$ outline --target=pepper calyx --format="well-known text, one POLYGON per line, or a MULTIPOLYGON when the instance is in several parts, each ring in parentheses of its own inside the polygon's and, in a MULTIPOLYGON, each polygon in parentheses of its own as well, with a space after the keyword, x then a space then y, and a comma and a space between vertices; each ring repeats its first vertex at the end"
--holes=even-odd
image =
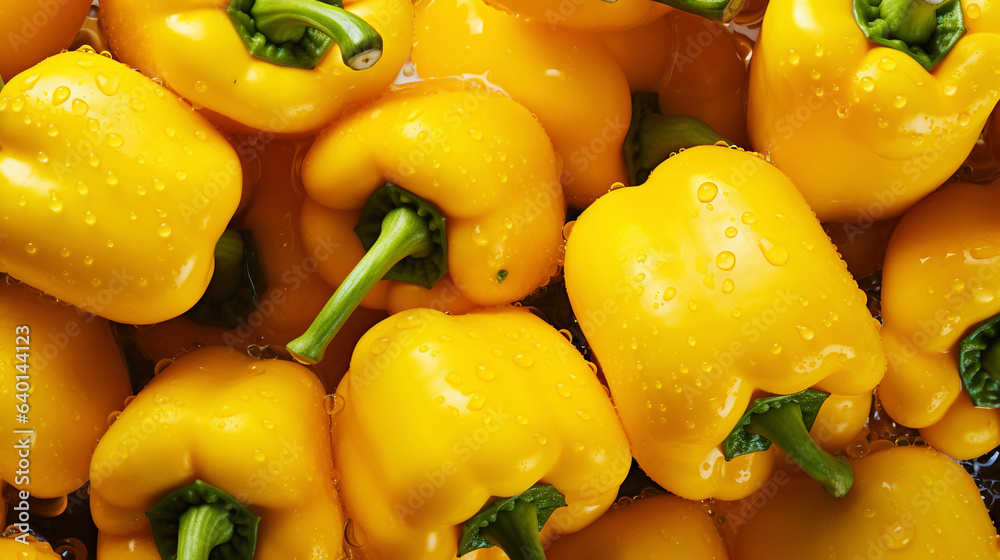
POLYGON ((354 230, 366 250, 371 250, 381 234, 383 221, 388 213, 395 208, 408 207, 416 211, 417 215, 426 222, 434 248, 427 254, 418 253, 407 256, 392 267, 383 278, 417 284, 430 289, 446 275, 448 270, 446 219, 433 205, 423 199, 392 183, 386 183, 369 198, 354 230))
POLYGON ((853 485, 853 470, 844 458, 831 455, 818 446, 808 433, 829 393, 811 388, 795 394, 767 397, 755 400, 722 443, 722 450, 727 462, 744 454, 767 450, 773 443, 783 450, 804 472, 821 484, 826 491, 835 497, 844 497, 853 485))
POLYGON ((162 558, 176 558, 180 560, 252 560, 256 546, 259 517, 228 493, 200 480, 169 493, 147 512, 157 550, 162 558))
POLYGON ((959 343, 958 362, 959 374, 964 387, 975 407, 1000 408, 1000 313, 988 320, 969 334, 959 343))
POLYGON ((250 53, 257 58, 282 66, 310 69, 315 68, 334 44, 339 45, 344 63, 353 70, 364 70, 375 64, 382 55, 383 41, 377 31, 361 18, 344 9, 341 0, 231 0, 227 10, 234 27, 250 53))
POLYGON ((710 20, 725 23, 732 21, 742 10, 745 4, 745 0, 654 0, 652 1, 670 6, 676 9, 703 17, 710 20))
POLYGON ((630 185, 635 186, 644 183, 655 168, 671 156, 685 149, 701 145, 732 144, 706 123, 695 117, 687 115, 661 115, 657 93, 649 92, 638 92, 632 95, 632 119, 624 141, 623 150, 630 185))
POLYGON ((458 544, 458 557, 477 549, 498 546, 513 560, 536 560, 545 558, 541 545, 539 534, 550 516, 556 509, 567 506, 564 495, 552 485, 537 485, 515 496, 507 498, 496 498, 465 523, 458 544))
POLYGON ((424 200, 395 185, 388 183, 369 198, 355 231, 368 251, 339 287, 304 334, 289 343, 286 347, 294 359, 305 364, 314 364, 321 361, 327 347, 368 293, 382 280, 388 278, 415 283, 430 288, 447 273, 447 238, 444 217, 424 200))
POLYGON ((898 50, 908 55, 929 71, 942 61, 966 31, 961 3, 957 0, 945 0, 939 3, 927 0, 854 0, 853 8, 856 21, 867 39, 871 42, 898 50))
POLYGON ((230 329, 235 329, 248 317, 267 288, 262 265, 254 243, 252 233, 248 230, 226 229, 215 248, 215 270, 204 296, 185 314, 198 324, 214 326, 230 329))

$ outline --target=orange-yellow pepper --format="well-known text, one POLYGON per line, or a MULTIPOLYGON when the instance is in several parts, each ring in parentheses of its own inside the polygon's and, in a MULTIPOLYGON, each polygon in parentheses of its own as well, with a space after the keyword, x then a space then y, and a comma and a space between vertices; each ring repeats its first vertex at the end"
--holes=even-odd
MULTIPOLYGON (((101 22, 116 56, 150 76, 158 77, 194 105, 220 117, 223 124, 230 127, 257 129, 278 135, 301 136, 321 128, 337 118, 344 110, 375 98, 393 82, 406 60, 412 43, 413 9, 410 0, 355 0, 346 2, 347 13, 366 21, 384 38, 380 59, 367 69, 353 70, 341 56, 342 50, 335 44, 313 68, 289 67, 258 58, 249 52, 227 11, 231 0, 106 0, 101 3, 101 22)), ((311 6, 318 14, 343 12, 324 2, 299 0, 292 2, 271 2, 281 10, 292 12, 311 6)), ((305 38, 315 41, 328 39, 318 39, 311 28, 305 38)), ((271 36, 258 34, 260 41, 272 42, 271 36)), ((360 30, 364 25, 356 20, 352 23, 360 30)))
MULTIPOLYGON (((103 559, 158 559, 151 519, 161 520, 161 508, 171 506, 173 531, 163 529, 175 546, 185 547, 185 525, 185 512, 194 512, 194 522, 218 514, 236 525, 232 539, 219 546, 237 548, 241 559, 341 558, 343 538, 342 511, 334 481, 330 434, 330 417, 325 408, 324 390, 319 380, 301 365, 279 360, 254 360, 224 347, 208 347, 186 354, 161 372, 130 402, 99 443, 91 464, 90 507, 100 534, 97 556, 103 559), (168 499, 176 489, 186 489, 188 498, 170 503, 168 499), (248 530, 249 518, 255 514, 260 517, 256 537, 248 530), (180 517, 181 536, 179 541, 176 517, 180 517), (204 482, 215 487, 206 492, 204 482)), ((190 545, 210 549, 212 530, 190 545)), ((171 542, 163 537, 156 542, 161 547, 171 542)), ((191 532, 202 527, 192 522, 191 532)))
POLYGON ((617 0, 613 2, 606 2, 546 0, 487 0, 488 4, 517 16, 519 20, 532 23, 545 25, 551 28, 560 27, 591 31, 610 31, 631 29, 648 23, 671 9, 667 5, 649 0, 617 0))
POLYGON ((302 210, 302 233, 307 251, 331 254, 319 264, 322 276, 339 289, 306 335, 293 341, 288 348, 306 361, 319 361, 323 346, 363 297, 363 306, 396 312, 421 306, 461 313, 476 307, 507 304, 524 298, 557 273, 565 211, 556 158, 545 132, 528 110, 504 96, 485 90, 477 80, 437 80, 402 87, 324 131, 304 160, 302 175, 308 198, 302 210))
POLYGON ((896 447, 868 455, 853 463, 856 480, 854 490, 845 498, 833 499, 810 479, 791 479, 781 486, 738 531, 732 553, 733 560, 845 558, 877 558, 907 560, 953 559, 980 560, 1000 558, 997 533, 984 506, 976 484, 960 465, 926 447, 896 447))
MULTIPOLYGON (((919 429, 927 442, 956 459, 972 459, 1000 444, 1000 408, 974 408, 959 373, 959 344, 980 324, 1000 313, 1000 229, 991 210, 992 205, 1000 203, 999 184, 981 185, 954 183, 929 196, 904 215, 890 241, 886 256, 882 287, 883 341, 889 361, 888 372, 879 390, 882 402, 890 416, 901 424, 919 429)), ((984 372, 990 375, 992 362, 988 351, 983 351, 981 361, 984 372)))
POLYGON ((740 44, 735 34, 720 24, 680 11, 672 11, 650 24, 636 29, 600 35, 602 42, 624 71, 633 92, 640 91, 657 92, 662 115, 690 115, 702 120, 731 142, 743 146, 749 145, 746 129, 746 112, 748 80, 746 65, 740 53, 740 44))
MULTIPOLYGON (((304 331, 332 294, 334 289, 318 274, 319 263, 332 257, 329 250, 308 252, 300 236, 302 206, 305 195, 298 172, 310 142, 275 141, 251 157, 249 166, 260 170, 250 189, 253 193, 246 210, 233 221, 231 228, 250 231, 259 257, 267 290, 260 295, 254 309, 233 329, 199 324, 186 315, 151 327, 137 329, 134 338, 145 356, 154 362, 176 356, 195 347, 217 345, 243 350, 252 345, 281 347, 304 331)), ((369 328, 386 317, 384 312, 362 308, 355 312, 336 338, 328 358, 312 368, 332 393, 349 366, 350 356, 356 342, 369 328)))
POLYGON ((84 21, 92 2, 91 0, 19 0, 0 3, 0 75, 0 83, 11 78, 48 57, 57 54, 61 50, 69 47, 84 21))
MULTIPOLYGON (((571 303, 606 378, 639 464, 650 477, 669 491, 689 499, 739 499, 758 489, 770 475, 774 451, 744 454, 726 462, 721 444, 737 426, 752 399, 763 393, 793 396, 813 386, 833 395, 858 396, 863 403, 884 373, 885 359, 878 338, 877 322, 866 312, 865 299, 813 214, 787 177, 757 155, 715 145, 688 149, 662 163, 643 186, 614 190, 587 209, 575 223, 567 242, 565 276, 571 303)), ((855 422, 839 422, 845 431, 863 426, 869 407, 861 405, 846 411, 855 422)), ((813 446, 800 426, 800 444, 813 446)), ((836 399, 828 399, 822 409, 836 408, 836 399)))
POLYGON ((28 534, 23 533, 4 538, 0 538, 0 557, 12 560, 59 560, 63 557, 54 551, 49 543, 45 542, 41 542, 28 534))
MULTIPOLYGON (((411 55, 419 75, 424 79, 467 74, 482 75, 536 115, 548 134, 564 166, 562 181, 567 202, 582 209, 609 190, 613 183, 627 181, 622 148, 631 117, 629 86, 622 71, 601 43, 597 34, 523 22, 478 0, 432 0, 416 5, 416 42, 411 55)), ((588 0, 586 4, 605 4, 588 0)))
POLYGON ((125 65, 83 49, 54 56, 9 81, 0 93, 0 222, 4 235, 0 242, 0 269, 25 283, 94 314, 122 323, 150 324, 178 316, 194 305, 205 292, 214 269, 214 247, 239 204, 243 173, 234 150, 207 122, 171 93, 125 65))
MULTIPOLYGON (((907 52, 868 41, 849 3, 833 3, 820 0, 771 0, 751 62, 748 125, 753 149, 768 153, 777 166, 792 179, 821 220, 851 222, 896 217, 939 186, 960 167, 969 154, 1000 95, 994 71, 1000 64, 1000 8, 994 3, 972 0, 941 4, 941 9, 964 10, 965 33, 930 70, 907 52)), ((882 4, 900 6, 898 11, 929 16, 933 33, 935 5, 925 0, 881 0, 882 4)), ((924 31, 922 22, 900 22, 897 41, 911 41, 904 32, 924 31)), ((853 3, 879 12, 874 0, 853 3)), ((961 26, 961 19, 944 16, 949 26, 961 26)))
POLYGON ((0 388, 0 406, 6 416, 0 439, 0 479, 20 490, 27 490, 35 498, 57 498, 71 493, 87 483, 90 460, 99 439, 108 428, 108 415, 122 407, 126 398, 132 394, 130 382, 110 327, 107 321, 54 302, 0 275, 0 388), (23 412, 27 422, 15 423, 15 415, 23 412), (20 469, 20 459, 28 459, 29 469, 20 469), (12 430, 28 430, 34 433, 16 433, 12 430))
POLYGON ((689 560, 728 560, 728 555, 713 519, 695 503, 671 495, 660 495, 639 500, 627 506, 614 508, 586 529, 559 539, 546 554, 547 560, 650 560, 658 558, 675 558, 689 560))
MULTIPOLYGON (((336 393, 344 398, 344 409, 334 416, 334 456, 342 475, 339 484, 347 510, 367 537, 367 544, 352 551, 357 557, 371 559, 451 559, 469 552, 464 535, 458 546, 461 525, 498 499, 517 496, 513 516, 520 516, 527 495, 551 484, 566 500, 546 520, 539 505, 537 519, 512 521, 496 511, 497 521, 481 527, 476 546, 498 545, 509 554, 521 546, 533 553, 563 533, 574 532, 594 521, 612 504, 631 463, 628 444, 608 395, 587 363, 562 335, 526 309, 507 307, 454 317, 423 308, 394 315, 364 335, 354 353, 350 370, 336 393), (508 539, 502 526, 508 523, 524 528, 524 539, 508 539)), ((538 558, 524 553, 510 558, 538 558)))

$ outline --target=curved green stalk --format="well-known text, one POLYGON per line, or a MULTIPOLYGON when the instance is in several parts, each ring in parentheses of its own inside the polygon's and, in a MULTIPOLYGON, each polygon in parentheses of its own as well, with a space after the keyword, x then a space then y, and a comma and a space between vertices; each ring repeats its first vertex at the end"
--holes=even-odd
POLYGON ((337 290, 305 333, 288 344, 287 348, 298 361, 309 364, 318 363, 322 358, 330 342, 371 289, 399 262, 408 256, 428 256, 435 247, 429 226, 414 208, 403 206, 389 211, 382 222, 381 234, 375 243, 337 290))

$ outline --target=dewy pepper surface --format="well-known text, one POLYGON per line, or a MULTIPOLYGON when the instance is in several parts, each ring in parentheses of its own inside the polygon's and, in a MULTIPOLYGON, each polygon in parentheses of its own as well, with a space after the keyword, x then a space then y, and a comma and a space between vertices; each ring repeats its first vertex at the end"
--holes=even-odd
POLYGON ((980 560, 1000 558, 997 533, 982 503, 976 484, 961 466, 927 447, 896 447, 866 455, 853 463, 856 474, 856 487, 846 498, 836 499, 825 494, 811 479, 792 480, 781 487, 762 504, 740 529, 733 547, 733 560, 848 558, 882 558, 896 560, 926 560, 944 558, 958 560, 980 560))
POLYGON ((215 543, 228 558, 266 560, 341 556, 343 512, 334 482, 329 419, 321 382, 302 366, 285 361, 252 359, 224 347, 207 347, 187 354, 158 374, 125 409, 98 444, 91 466, 90 507, 100 534, 98 556, 106 560, 159 559, 157 552, 188 545, 207 556, 215 543), (224 536, 227 528, 232 537, 220 544, 213 539, 224 536))
POLYGON ((697 503, 668 495, 658 495, 637 500, 628 505, 615 507, 590 526, 576 533, 561 537, 546 554, 547 560, 647 560, 673 558, 688 560, 728 560, 727 552, 714 521, 697 503))
POLYGON ((0 275, 0 332, 10 334, 0 339, 0 409, 11 415, 0 435, 0 479, 38 498, 57 498, 71 493, 87 483, 91 456, 98 441, 108 428, 107 420, 110 414, 121 409, 132 392, 127 373, 108 322, 34 293, 0 275), (29 453, 30 472, 26 479, 31 482, 24 485, 17 473, 22 451, 29 453), (13 416, 19 405, 26 405, 28 423, 16 425, 13 416), (19 376, 25 376, 30 389, 25 400, 19 398, 24 392, 14 390, 19 376), (15 434, 11 429, 29 429, 35 431, 33 435, 15 434), (26 450, 22 445, 24 439, 31 440, 26 450))
MULTIPOLYGON (((470 551, 458 540, 464 523, 496 500, 533 493, 539 484, 552 486, 564 496, 566 507, 556 508, 546 522, 541 512, 530 522, 522 518, 523 538, 508 540, 506 531, 493 529, 502 519, 479 529, 478 547, 496 543, 510 554, 523 546, 532 553, 563 533, 576 531, 595 520, 612 504, 631 464, 628 443, 610 400, 594 372, 575 349, 559 332, 525 309, 507 307, 454 317, 428 309, 409 310, 383 321, 362 338, 353 356, 352 368, 337 391, 345 400, 344 409, 334 416, 334 454, 342 476, 339 483, 346 507, 367 536, 367 544, 353 551, 366 559, 451 559, 470 551)), ((539 558, 514 552, 511 559, 539 558)))
POLYGON ((886 255, 882 289, 883 341, 889 361, 888 372, 878 392, 889 416, 908 427, 919 428, 927 442, 956 459, 973 459, 1000 444, 1000 384, 995 377, 1000 371, 996 359, 996 331, 983 337, 982 345, 969 362, 977 367, 965 385, 960 374, 961 344, 985 322, 991 322, 1000 311, 1000 301, 995 297, 1000 285, 1000 229, 991 208, 1000 202, 997 186, 953 183, 932 194, 906 213, 894 232, 886 255), (970 394, 978 402, 975 408, 970 394))
POLYGON ((574 206, 583 208, 609 189, 613 183, 627 180, 621 149, 629 124, 630 112, 628 84, 621 70, 600 42, 598 34, 569 29, 555 29, 543 23, 529 23, 478 0, 434 0, 416 5, 416 41, 412 54, 417 73, 425 79, 468 74, 484 76, 537 116, 563 163, 562 180, 567 201, 574 206))
POLYGON ((399 89, 325 130, 305 159, 302 178, 308 195, 302 214, 302 235, 308 251, 334 246, 333 256, 319 264, 322 276, 339 289, 306 334, 289 344, 289 349, 309 363, 320 360, 323 347, 356 305, 396 312, 423 306, 461 313, 480 306, 506 305, 527 296, 558 272, 565 209, 556 157, 542 127, 528 110, 474 80, 436 80, 399 89))
POLYGON ((180 95, 221 118, 217 120, 229 128, 257 129, 284 136, 306 136, 333 121, 347 108, 374 99, 393 82, 406 59, 412 43, 413 9, 410 0, 349 0, 344 11, 332 2, 315 0, 104 0, 101 4, 101 21, 116 56, 150 76, 159 78, 180 95), (345 54, 350 50, 355 56, 367 51, 373 55, 363 62, 345 54), (247 41, 261 49, 260 56, 251 53, 247 41), (375 39, 380 36, 377 53, 381 58, 374 57, 375 39))
POLYGON ((237 207, 242 191, 242 170, 235 151, 210 124, 176 96, 130 68, 107 57, 83 50, 59 54, 20 74, 0 90, 0 225, 6 235, 0 241, 0 270, 36 288, 97 315, 122 323, 151 324, 178 316, 194 305, 205 292, 214 268, 214 248, 237 207))
MULTIPOLYGON (((913 20, 901 22, 895 47, 915 45, 924 39, 909 37, 903 29, 956 34, 961 24, 957 10, 964 13, 966 32, 952 47, 941 46, 935 51, 941 60, 928 69, 911 52, 868 41, 849 2, 834 3, 817 0, 771 0, 751 62, 748 123, 753 149, 768 153, 780 170, 790 177, 822 221, 880 220, 897 216, 946 181, 958 169, 969 154, 999 96, 995 71, 1000 65, 1000 9, 994 4, 968 1, 940 3, 940 23, 935 23, 935 6, 925 0, 884 0, 880 3, 905 11, 912 7, 913 20)), ((859 0, 853 3, 860 14, 878 15, 878 0, 859 0)))
MULTIPOLYGON (((753 492, 770 476, 772 452, 747 454, 726 462, 721 444, 734 429, 753 398, 765 393, 791 396, 812 387, 841 396, 869 395, 884 373, 885 361, 875 321, 865 308, 865 299, 806 203, 787 178, 757 155, 722 147, 694 147, 662 163, 643 186, 614 190, 582 213, 568 237, 565 273, 570 300, 605 375, 639 463, 647 474, 668 490, 689 499, 738 499, 753 492)), ((799 442, 810 445, 804 427, 798 432, 799 442)), ((867 407, 852 410, 864 423, 867 407)), ((804 413, 799 422, 810 424, 804 413)))

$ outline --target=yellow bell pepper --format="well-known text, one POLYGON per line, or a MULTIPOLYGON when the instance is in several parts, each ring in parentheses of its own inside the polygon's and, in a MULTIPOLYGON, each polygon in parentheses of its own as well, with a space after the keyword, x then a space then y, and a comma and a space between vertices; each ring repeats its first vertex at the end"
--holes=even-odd
POLYGON ((883 341, 889 361, 888 373, 878 392, 889 416, 907 427, 919 428, 927 442, 956 459, 972 459, 1000 444, 1000 383, 996 381, 995 331, 976 338, 972 336, 985 320, 992 324, 1000 311, 1000 232, 990 206, 1000 203, 999 183, 988 185, 953 183, 926 198, 904 215, 892 236, 886 256, 882 287, 883 341), (971 353, 962 351, 963 340, 978 339, 971 353))
MULTIPOLYGON (((233 229, 250 232, 260 262, 263 282, 265 286, 251 309, 234 328, 199 323, 187 315, 153 326, 135 330, 134 340, 145 357, 155 363, 198 347, 217 345, 242 350, 252 345, 281 347, 306 329, 334 291, 318 273, 319 263, 333 257, 328 245, 311 252, 307 251, 300 235, 302 205, 306 195, 297 172, 311 141, 274 141, 248 159, 247 169, 259 169, 249 186, 250 195, 246 211, 236 217, 231 225, 233 229)), ((354 313, 334 340, 335 345, 327 358, 312 368, 331 393, 349 367, 350 355, 358 339, 369 329, 387 316, 384 312, 361 308, 354 313)))
POLYGON ((976 484, 961 466, 929 448, 915 447, 896 447, 869 455, 853 463, 856 475, 855 489, 845 498, 838 500, 826 495, 818 485, 808 480, 793 480, 780 487, 738 531, 732 552, 733 560, 845 558, 925 560, 944 558, 970 560, 997 559, 1000 555, 997 534, 980 497, 976 484))
POLYGON ((0 83, 11 78, 46 58, 56 54, 62 49, 68 48, 82 25, 92 3, 92 0, 26 0, 0 3, 0 83))
POLYGON ((323 132, 305 159, 301 173, 308 197, 302 212, 302 234, 308 252, 328 250, 332 256, 319 264, 322 276, 339 288, 307 333, 287 346, 295 355, 310 363, 320 360, 325 346, 357 305, 396 312, 421 306, 463 313, 475 307, 507 304, 524 298, 558 272, 565 206, 558 178, 559 169, 549 139, 529 111, 504 96, 485 90, 479 81, 437 80, 398 89, 323 132))
POLYGON ((563 0, 487 0, 490 4, 516 15, 524 21, 591 31, 606 31, 625 30, 647 24, 669 10, 668 6, 712 20, 727 22, 733 19, 743 7, 745 0, 605 0, 597 2, 574 0, 570 2, 563 0))
POLYGON ((63 557, 55 552, 49 543, 45 542, 41 542, 27 534, 22 533, 6 538, 0 538, 0 557, 12 560, 59 560, 63 557))
MULTIPOLYGON (((638 462, 650 477, 669 491, 688 499, 737 499, 754 492, 770 476, 772 453, 751 453, 733 458, 729 444, 751 432, 765 438, 755 450, 766 449, 768 439, 790 453, 810 475, 822 477, 838 494, 846 490, 850 477, 842 462, 824 454, 805 433, 816 412, 806 405, 822 403, 821 392, 802 392, 811 387, 840 396, 869 395, 884 373, 886 359, 879 343, 877 324, 865 308, 865 298, 807 205, 787 177, 757 155, 719 146, 702 146, 686 150, 662 163, 643 186, 612 191, 586 210, 576 222, 567 240, 565 280, 573 308, 604 372, 638 462), (759 399, 752 410, 771 405, 786 433, 776 433, 767 413, 740 419, 759 392, 789 396, 784 402, 759 399)), ((869 407, 855 405, 850 413, 856 427, 863 426, 869 407)))
POLYGON ((625 73, 633 92, 657 92, 662 115, 690 115, 705 122, 725 138, 741 147, 749 145, 746 129, 747 71, 736 35, 720 24, 680 11, 672 11, 650 24, 637 29, 601 34, 601 41, 625 73))
MULTIPOLYGON (((424 79, 469 74, 482 75, 536 115, 548 134, 564 166, 562 181, 567 201, 574 206, 584 208, 608 190, 613 183, 627 181, 621 148, 630 124, 631 108, 628 83, 615 61, 601 44, 598 35, 571 30, 554 29, 544 24, 527 24, 478 0, 436 0, 417 4, 415 45, 411 57, 420 76, 424 79)), ((608 5, 598 0, 588 1, 588 5, 608 5)))
POLYGON ((0 92, 0 222, 6 235, 0 242, 0 270, 30 285, 96 315, 124 323, 141 324, 154 323, 180 315, 194 305, 205 291, 214 270, 213 249, 239 202, 243 174, 234 150, 209 124, 175 96, 125 65, 87 50, 60 54, 15 77, 0 92))
POLYGON ((689 560, 728 560, 728 555, 713 519, 696 504, 673 496, 661 495, 638 500, 630 505, 613 509, 583 531, 560 538, 545 555, 548 560, 648 560, 658 558, 675 558, 689 560))
POLYGON ((918 0, 857 0, 857 18, 849 3, 832 3, 819 0, 771 0, 751 62, 748 125, 753 148, 766 153, 796 185, 822 221, 880 220, 897 216, 940 185, 959 168, 972 149, 999 95, 994 71, 1000 64, 1000 8, 994 3, 966 0, 940 3, 918 0), (872 21, 863 29, 858 20, 872 21))
POLYGON ((429 309, 413 310, 388 318, 364 336, 355 350, 351 368, 338 390, 346 405, 334 418, 334 455, 342 476, 339 484, 347 510, 367 536, 367 544, 352 551, 364 559, 451 559, 477 548, 498 545, 511 559, 540 558, 541 547, 563 533, 577 531, 596 519, 612 504, 631 463, 628 444, 610 400, 590 367, 563 336, 527 310, 509 307, 452 317, 429 309), (536 493, 554 492, 556 497, 535 497, 536 493), (495 510, 504 503, 513 510, 495 510))
POLYGON ((0 332, 5 333, 0 339, 0 407, 10 418, 3 423, 9 428, 0 432, 0 479, 38 498, 57 498, 71 493, 87 483, 90 460, 99 439, 108 428, 108 416, 123 406, 126 398, 132 394, 130 382, 108 322, 44 298, 0 275, 0 332), (24 415, 25 423, 15 422, 15 413, 24 415))
POLYGON ((130 403, 100 441, 91 464, 90 506, 100 537, 97 556, 103 560, 165 558, 181 549, 180 558, 206 558, 215 545, 228 558, 263 560, 297 558, 340 558, 343 538, 341 507, 333 478, 329 415, 325 408, 324 389, 318 379, 302 366, 287 361, 255 360, 223 347, 209 347, 186 354, 161 372, 130 403))
POLYGON ((106 0, 101 3, 101 22, 116 56, 150 76, 158 77, 183 97, 219 117, 223 126, 256 129, 272 135, 301 136, 327 125, 348 108, 375 98, 395 80, 409 53, 412 42, 413 9, 410 0, 348 0, 346 11, 327 0, 106 0))
MULTIPOLYGON (((617 0, 610 2, 600 1, 596 2, 582 1, 565 2, 558 0, 487 0, 490 5, 515 15, 522 21, 554 27, 572 28, 586 31, 621 30, 635 28, 651 21, 670 10, 669 7, 653 0, 617 0)), ((719 3, 710 1, 703 4, 707 6, 719 3)))

